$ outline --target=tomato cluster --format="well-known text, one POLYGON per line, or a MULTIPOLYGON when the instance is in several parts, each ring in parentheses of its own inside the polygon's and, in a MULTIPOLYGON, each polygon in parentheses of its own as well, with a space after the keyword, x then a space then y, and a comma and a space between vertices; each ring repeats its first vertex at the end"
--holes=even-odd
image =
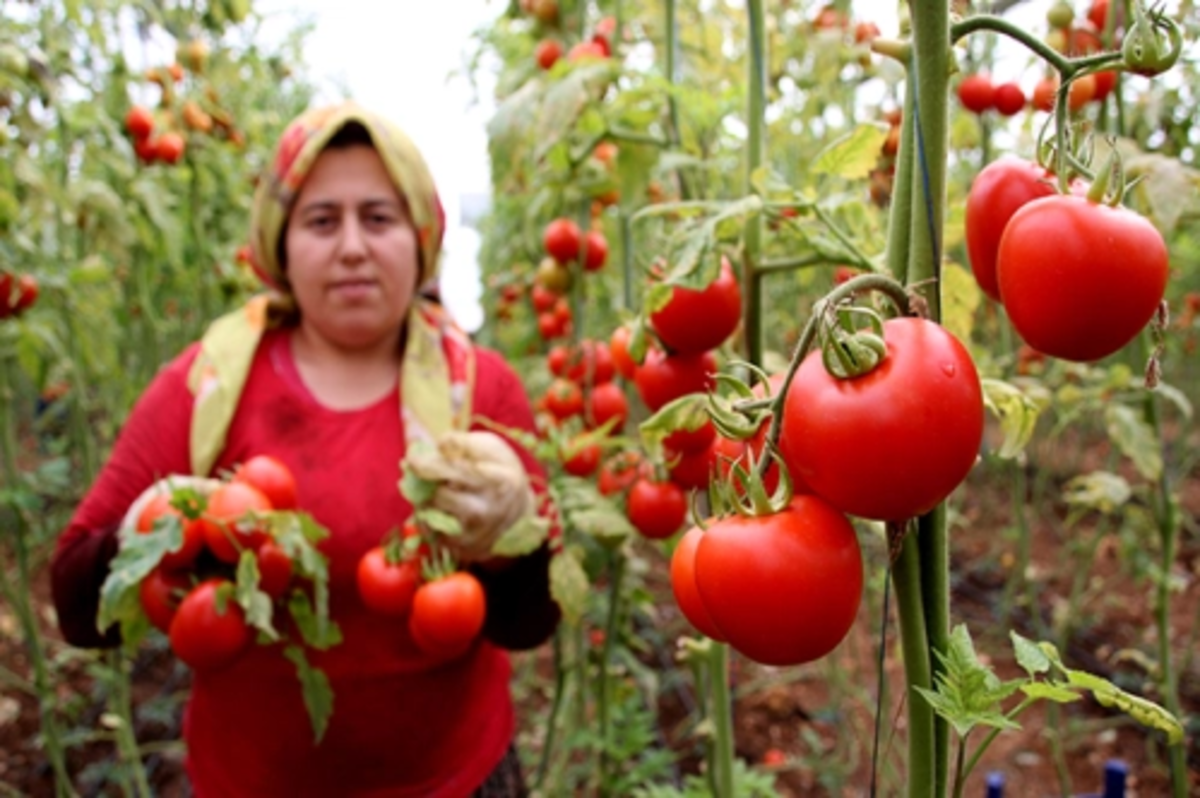
POLYGON ((292 554, 272 536, 272 514, 296 509, 296 483, 289 469, 276 458, 261 455, 250 458, 206 496, 188 488, 153 493, 135 520, 137 534, 149 534, 163 529, 166 524, 178 524, 182 532, 182 545, 164 555, 139 585, 140 605, 151 624, 168 635, 172 649, 181 660, 196 670, 211 670, 227 666, 238 658, 254 637, 243 608, 235 599, 234 571, 245 552, 252 552, 259 577, 257 589, 273 600, 282 601, 295 582, 296 569, 292 554))
POLYGON ((36 278, 31 274, 26 273, 20 274, 15 277, 9 272, 0 270, 0 320, 21 315, 35 304, 39 295, 40 287, 36 278))

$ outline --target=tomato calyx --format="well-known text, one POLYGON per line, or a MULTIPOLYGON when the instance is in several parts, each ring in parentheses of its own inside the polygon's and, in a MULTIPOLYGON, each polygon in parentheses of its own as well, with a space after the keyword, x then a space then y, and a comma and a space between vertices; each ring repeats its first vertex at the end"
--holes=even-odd
POLYGON ((822 362, 829 373, 838 379, 852 379, 866 374, 878 367, 887 355, 887 348, 883 338, 882 320, 876 312, 866 308, 848 305, 830 309, 818 326, 821 343, 822 362), (856 319, 865 319, 869 325, 865 330, 860 326, 856 319))
POLYGON ((1164 13, 1161 6, 1147 11, 1139 1, 1133 4, 1134 22, 1123 41, 1121 51, 1122 59, 1127 70, 1145 77, 1154 77, 1172 68, 1182 54, 1183 38, 1178 24, 1164 13))

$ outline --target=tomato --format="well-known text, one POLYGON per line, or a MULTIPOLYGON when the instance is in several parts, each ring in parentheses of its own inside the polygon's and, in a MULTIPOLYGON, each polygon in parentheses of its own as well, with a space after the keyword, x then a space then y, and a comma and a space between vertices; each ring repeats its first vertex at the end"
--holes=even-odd
POLYGON ((540 68, 544 70, 549 70, 558 61, 562 54, 562 47, 557 41, 550 39, 546 39, 539 42, 535 49, 535 59, 540 68))
POLYGON ((980 380, 969 352, 952 334, 932 321, 914 318, 898 318, 883 322, 887 354, 878 367, 866 374, 846 380, 834 378, 825 370, 819 350, 810 353, 796 372, 785 399, 781 456, 795 479, 844 513, 875 520, 900 521, 929 512, 963 481, 976 460, 983 434, 984 410, 980 380))
POLYGON ((541 310, 550 310, 557 301, 558 297, 566 293, 571 287, 573 280, 572 273, 569 266, 561 264, 552 257, 547 256, 540 261, 534 275, 535 284, 552 293, 555 298, 544 308, 537 308, 541 310))
POLYGON ((577 383, 563 378, 557 378, 552 382, 547 391, 547 409, 555 418, 562 420, 581 413, 583 411, 584 403, 583 391, 577 383))
POLYGON ((960 103, 967 109, 977 114, 981 114, 993 107, 995 100, 995 89, 989 76, 982 74, 975 74, 964 77, 960 82, 957 89, 960 103))
POLYGON ((358 593, 364 605, 376 613, 395 616, 406 615, 411 609, 416 591, 421 582, 420 560, 412 557, 392 564, 387 561, 385 548, 381 546, 368 550, 359 561, 356 573, 358 593))
MULTIPOLYGON (((732 440, 723 436, 717 436, 714 442, 713 462, 717 474, 724 479, 730 479, 735 465, 740 465, 744 471, 749 472, 751 467, 751 454, 756 460, 762 457, 770 422, 765 422, 754 436, 745 441, 732 440)), ((779 467, 773 463, 768 468, 763 480, 763 485, 768 494, 774 493, 779 483, 779 467)), ((811 492, 802 479, 789 472, 793 480, 793 492, 811 492)), ((781 433, 780 449, 783 445, 783 437, 781 433)))
POLYGON ((560 264, 568 264, 578 259, 581 237, 581 233, 575 222, 567 218, 563 217, 551 221, 544 230, 543 241, 545 251, 560 264))
POLYGON ((693 430, 689 430, 681 428, 675 429, 664 438, 663 443, 664 447, 681 454, 689 454, 701 451, 708 448, 716 437, 716 429, 711 421, 706 421, 703 425, 693 430))
POLYGON ((12 302, 12 315, 19 315, 34 305, 39 295, 39 283, 33 275, 23 274, 16 279, 16 295, 12 302))
POLYGON ((583 61, 604 59, 608 57, 609 53, 609 48, 606 44, 602 44, 592 40, 580 41, 573 46, 568 53, 568 60, 573 63, 577 63, 583 61))
POLYGON ((685 489, 707 490, 716 462, 717 450, 715 437, 713 443, 703 449, 689 453, 681 453, 664 447, 664 458, 670 465, 668 471, 671 481, 685 489))
POLYGON ((145 534, 153 531, 156 523, 160 518, 171 516, 178 518, 182 529, 183 541, 179 549, 164 554, 160 562, 161 567, 171 570, 179 570, 187 568, 193 563, 205 544, 205 524, 201 521, 188 521, 180 511, 171 506, 171 496, 167 491, 156 492, 139 515, 135 526, 139 533, 145 534))
POLYGON ((588 412, 591 427, 597 427, 601 426, 611 419, 617 419, 612 428, 612 433, 617 434, 622 430, 628 417, 628 403, 624 392, 618 384, 611 382, 607 382, 594 387, 587 398, 588 412))
POLYGON ((627 491, 638 479, 648 477, 653 474, 653 469, 637 451, 628 450, 614 455, 602 463, 597 479, 598 489, 602 495, 609 496, 627 491))
POLYGON ((1018 84, 1010 82, 998 85, 995 90, 994 107, 999 113, 1005 116, 1013 116, 1019 113, 1024 109, 1026 102, 1025 94, 1018 84))
POLYGON ((153 131, 154 123, 152 112, 144 107, 135 105, 128 110, 125 119, 125 129, 132 138, 140 141, 148 138, 153 131))
POLYGON ((996 264, 999 284, 1012 325, 1028 344, 1047 355, 1074 361, 1093 361, 1114 353, 1130 342, 1152 319, 1163 297, 1168 275, 1168 253, 1163 237, 1147 219, 1126 208, 1099 205, 1077 195, 1055 195, 1026 204, 1011 218, 1001 240, 996 264))
POLYGON ((619 150, 618 146, 613 142, 608 140, 604 140, 597 144, 592 151, 592 157, 607 167, 611 167, 616 161, 619 150))
POLYGON ((566 364, 569 357, 568 348, 562 344, 551 347, 547 353, 547 367, 551 374, 558 377, 566 377, 566 364))
POLYGON ((153 626, 165 633, 169 632, 170 625, 181 600, 191 589, 190 578, 184 573, 167 569, 160 566, 151 571, 142 581, 139 586, 139 600, 144 612, 153 626))
POLYGON ((632 359, 629 350, 629 346, 632 336, 632 331, 627 326, 621 325, 614 330, 609 341, 609 348, 616 372, 626 379, 633 379, 638 364, 632 359))
POLYGON ((268 498, 258 489, 244 482, 233 482, 220 484, 209 497, 204 517, 213 522, 206 526, 206 542, 208 547, 219 560, 232 563, 238 560, 241 550, 245 548, 256 549, 268 538, 266 522, 245 518, 250 513, 268 512, 272 509, 268 498))
POLYGON ((1030 98, 1031 106, 1037 110, 1049 113, 1053 112, 1057 97, 1058 79, 1053 77, 1047 77, 1038 81, 1030 98))
POLYGON ((742 298, 739 283, 728 260, 723 258, 718 277, 703 290, 675 287, 667 304, 650 316, 650 326, 668 348, 679 354, 696 354, 713 348, 724 342, 736 329, 741 320, 742 298))
POLYGON ((758 517, 730 516, 713 521, 696 543, 694 577, 701 602, 714 626, 737 651, 759 663, 779 666, 801 664, 825 656, 841 642, 854 622, 860 604, 863 582, 863 567, 859 544, 852 525, 841 513, 816 496, 800 495, 780 513, 758 517))
POLYGON ((692 626, 709 638, 723 642, 724 638, 714 624, 700 597, 695 578, 695 557, 696 549, 704 532, 699 526, 691 528, 680 538, 672 555, 670 570, 672 590, 680 610, 692 626))
POLYGON ((281 510, 291 510, 297 508, 297 491, 295 479, 288 467, 276 458, 269 455, 257 455, 250 458, 236 469, 233 477, 234 481, 246 483, 259 490, 267 499, 272 509, 281 510))
POLYGON ((421 650, 429 654, 451 656, 465 652, 482 629, 486 615, 486 598, 481 583, 471 573, 459 571, 439 580, 422 584, 416 591, 409 621, 409 631, 414 641, 421 650))
POLYGON ((1036 164, 1010 155, 1005 155, 987 165, 974 179, 967 198, 965 216, 965 234, 970 266, 977 282, 984 293, 998 302, 1002 300, 996 276, 996 259, 1001 237, 1009 220, 1018 209, 1030 201, 1056 193, 1052 175, 1036 164))
POLYGON ((626 510, 630 521, 640 534, 649 539, 658 540, 670 537, 682 527, 686 519, 688 507, 687 497, 680 486, 670 481, 659 481, 643 478, 632 484, 627 497, 626 510))
POLYGON ((767 750, 763 755, 762 759, 762 763, 769 767, 775 767, 783 765, 786 762, 787 756, 781 749, 772 747, 767 750))
POLYGON ((1095 82, 1094 94, 1092 98, 1094 102, 1101 102, 1115 89, 1117 80, 1117 72, 1110 70, 1098 72, 1093 74, 1093 78, 1095 82))
POLYGON ((578 383, 598 385, 612 380, 616 372, 611 349, 606 342, 585 339, 577 346, 572 346, 566 350, 566 361, 564 365, 564 376, 578 383))
POLYGON ((539 283, 535 283, 530 292, 531 302, 536 313, 543 313, 551 311, 558 300, 559 295, 553 291, 545 287, 539 283))
POLYGON ((1072 81, 1068 90, 1068 106, 1071 112, 1077 112, 1094 99, 1096 94, 1097 82, 1095 76, 1090 74, 1085 74, 1072 81))
POLYGON ((855 25, 854 32, 854 39, 857 44, 868 44, 872 41, 880 36, 881 32, 877 24, 871 21, 860 21, 855 25))
POLYGON ((584 266, 585 270, 593 272, 600 270, 606 262, 608 253, 608 243, 603 233, 593 230, 588 232, 584 238, 584 266))
POLYGON ((656 411, 672 400, 689 393, 707 392, 715 388, 716 359, 712 352, 697 354, 678 354, 668 355, 657 348, 647 351, 644 362, 635 370, 634 381, 639 394, 646 406, 652 411, 656 411))
POLYGON ((182 600, 169 627, 169 639, 172 650, 179 659, 196 671, 210 671, 229 666, 253 641, 252 629, 246 622, 242 608, 233 600, 233 583, 222 579, 210 579, 199 584, 182 600), (219 591, 223 596, 223 612, 218 610, 219 591))
POLYGON ((544 340, 551 340, 560 337, 566 333, 567 323, 558 315, 553 312, 545 312, 539 314, 537 318, 537 324, 540 337, 544 340))
POLYGON ((1106 27, 1109 4, 1109 0, 1093 0, 1087 13, 1088 19, 1097 31, 1105 31, 1106 27))
POLYGON ((155 151, 158 159, 170 164, 175 164, 182 158, 185 148, 185 142, 182 136, 175 132, 165 132, 155 140, 155 151))
POLYGON ((275 600, 284 596, 291 583, 294 567, 292 559, 284 550, 271 540, 267 540, 260 545, 255 553, 258 568, 260 576, 259 589, 275 600))
POLYGON ((594 473, 598 467, 602 453, 600 445, 592 443, 581 447, 574 444, 564 447, 563 456, 563 467, 565 472, 576 477, 587 477, 594 473), (566 453, 568 449, 574 451, 571 456, 567 458, 566 453))

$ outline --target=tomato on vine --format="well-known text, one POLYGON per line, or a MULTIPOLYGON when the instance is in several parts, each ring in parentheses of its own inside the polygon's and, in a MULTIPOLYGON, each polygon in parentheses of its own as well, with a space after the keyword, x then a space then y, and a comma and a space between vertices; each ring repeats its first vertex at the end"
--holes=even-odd
POLYGON ((265 522, 253 519, 251 515, 272 510, 269 499, 258 489, 246 483, 235 481, 221 484, 209 497, 204 516, 210 522, 205 527, 206 542, 208 547, 219 560, 231 563, 236 562, 243 548, 255 549, 268 539, 269 533, 265 522))
POLYGON ((178 518, 182 531, 183 541, 179 549, 164 554, 160 562, 162 567, 171 570, 185 569, 191 565, 204 547, 206 538, 206 527, 204 522, 186 519, 181 512, 171 505, 171 493, 161 492, 153 495, 136 520, 136 531, 143 534, 153 532, 160 518, 173 517, 178 518))
POLYGON ((297 508, 297 491, 295 479, 289 468, 278 459, 269 455, 257 455, 250 458, 235 470, 232 480, 248 484, 257 489, 267 498, 273 510, 289 510, 297 508))
POLYGON ((654 540, 668 539, 682 527, 686 519, 688 505, 686 495, 681 487, 670 481, 658 481, 644 477, 633 484, 627 496, 626 507, 629 520, 642 536, 654 540))
POLYGON ((725 640, 705 608, 696 584, 695 569, 695 558, 696 550, 704 531, 698 526, 689 529, 680 539, 672 555, 670 567, 670 575, 673 594, 681 611, 690 624, 705 636, 721 642, 725 640))
POLYGON ((706 288, 699 290, 675 287, 667 304, 650 315, 650 325, 661 340, 673 352, 681 354, 699 354, 720 345, 737 329, 742 313, 742 296, 739 282, 728 259, 722 258, 718 275, 706 288))
POLYGON ((384 615, 403 616, 410 611, 416 591, 421 582, 420 560, 414 557, 389 560, 386 546, 378 546, 369 550, 360 558, 356 571, 356 582, 359 595, 364 605, 373 611, 384 615))
POLYGON ((486 615, 486 598, 482 585, 476 576, 464 571, 459 571, 437 580, 423 583, 416 589, 409 621, 409 631, 416 645, 425 653, 437 656, 456 656, 466 651, 482 630, 486 615))
POLYGON ((253 640, 252 628, 247 624, 242 608, 234 600, 232 583, 226 580, 213 578, 200 583, 183 599, 170 623, 169 634, 171 649, 180 660, 197 671, 212 671, 228 666, 240 656, 253 640))
POLYGON ((643 363, 635 370, 634 381, 639 394, 645 404, 651 411, 655 411, 674 399, 689 393, 707 392, 715 386, 716 360, 712 351, 688 355, 678 354, 668 355, 659 349, 652 349, 647 352, 643 363))

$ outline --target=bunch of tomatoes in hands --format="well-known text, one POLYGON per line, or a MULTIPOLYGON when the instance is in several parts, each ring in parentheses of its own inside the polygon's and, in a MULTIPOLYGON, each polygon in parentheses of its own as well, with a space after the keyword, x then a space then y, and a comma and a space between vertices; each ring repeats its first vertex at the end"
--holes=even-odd
POLYGON ((39 295, 40 286, 37 280, 32 274, 24 273, 15 277, 9 272, 0 270, 0 320, 21 315, 34 305, 39 295))

